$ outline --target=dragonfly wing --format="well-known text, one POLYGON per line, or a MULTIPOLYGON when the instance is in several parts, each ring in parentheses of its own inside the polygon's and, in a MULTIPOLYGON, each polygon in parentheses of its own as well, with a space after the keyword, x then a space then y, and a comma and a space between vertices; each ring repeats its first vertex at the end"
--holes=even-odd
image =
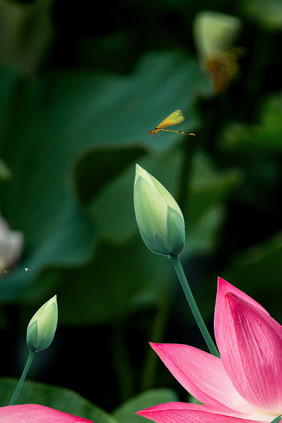
POLYGON ((177 110, 173 112, 162 121, 157 127, 158 128, 162 128, 180 123, 184 120, 184 117, 181 110, 177 110))

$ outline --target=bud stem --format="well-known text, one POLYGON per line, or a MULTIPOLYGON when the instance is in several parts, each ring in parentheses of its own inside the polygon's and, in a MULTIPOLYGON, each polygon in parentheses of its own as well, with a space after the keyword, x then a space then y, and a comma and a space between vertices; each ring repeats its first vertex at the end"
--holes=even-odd
POLYGON ((219 357, 219 353, 215 344, 206 326, 198 307, 193 295, 185 274, 180 260, 179 256, 173 256, 172 254, 171 258, 176 272, 187 300, 197 324, 206 343, 211 354, 215 356, 219 357))
POLYGON ((30 351, 24 368, 20 379, 14 392, 10 401, 9 405, 14 405, 21 390, 27 374, 28 372, 34 357, 36 351, 30 351))

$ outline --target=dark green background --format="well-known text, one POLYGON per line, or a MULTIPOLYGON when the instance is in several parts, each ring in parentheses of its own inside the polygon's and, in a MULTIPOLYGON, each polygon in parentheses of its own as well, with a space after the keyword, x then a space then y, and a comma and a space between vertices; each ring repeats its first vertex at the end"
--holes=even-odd
MULTIPOLYGON (((154 390, 158 388, 172 388, 183 401, 187 395, 149 349, 148 341, 186 343, 206 349, 194 323, 168 259, 153 254, 146 249, 138 233, 133 210, 133 181, 136 161, 161 181, 179 202, 186 220, 187 240, 183 256, 185 270, 200 308, 211 330, 216 289, 216 279, 219 275, 260 301, 277 320, 281 321, 282 234, 281 230, 282 188, 282 87, 281 76, 282 6, 278 0, 229 1, 145 0, 103 2, 48 0, 12 3, 0 0, 0 157, 10 170, 11 178, 2 177, 0 188, 0 210, 12 229, 24 233, 24 250, 19 264, 0 279, 1 377, 18 377, 26 357, 25 332, 29 320, 40 305, 54 294, 58 295, 59 325, 52 347, 37 355, 29 377, 33 380, 64 387, 75 391, 106 412, 99 411, 89 403, 70 408, 69 393, 54 391, 47 387, 27 387, 22 399, 56 407, 55 398, 61 398, 58 408, 93 419, 96 423, 137 422, 143 419, 132 415, 133 411, 151 404, 175 399, 175 392, 154 390), (236 43, 244 50, 239 62, 240 74, 222 95, 214 96, 207 76, 200 70, 193 38, 193 21, 198 12, 206 9, 231 14, 242 19, 242 30, 236 43), (153 137, 147 133, 164 117, 180 107, 186 118, 178 129, 197 132, 195 138, 166 133, 153 137)), ((3 380, 0 388, 5 392, 15 382, 3 380)))

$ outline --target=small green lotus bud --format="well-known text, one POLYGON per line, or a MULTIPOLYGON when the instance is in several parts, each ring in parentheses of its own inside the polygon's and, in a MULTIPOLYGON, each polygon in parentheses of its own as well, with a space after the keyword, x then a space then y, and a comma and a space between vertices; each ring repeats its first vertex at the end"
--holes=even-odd
POLYGON ((182 213, 177 203, 171 195, 159 181, 138 165, 136 165, 136 173, 134 185, 134 204, 136 219, 141 236, 147 247, 154 253, 168 256, 180 254, 183 248, 185 240, 185 226, 182 213))
POLYGON ((26 336, 28 348, 32 351, 36 351, 43 350, 49 347, 54 337, 56 331, 58 318, 58 309, 57 305, 56 294, 40 308, 34 315, 30 321, 27 330, 27 336, 26 336))

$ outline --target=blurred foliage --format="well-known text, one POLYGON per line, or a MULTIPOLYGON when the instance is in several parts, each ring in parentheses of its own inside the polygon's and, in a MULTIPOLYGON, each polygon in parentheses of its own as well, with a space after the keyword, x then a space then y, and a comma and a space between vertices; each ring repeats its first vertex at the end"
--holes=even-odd
POLYGON ((10 178, 11 176, 10 170, 9 169, 4 162, 0 159, 0 182, 4 181, 5 180, 10 178))
MULTIPOLYGON (((26 325, 36 309, 54 294, 58 294, 59 326, 54 342, 31 376, 36 380, 76 390, 91 402, 86 401, 74 393, 32 383, 26 385, 25 401, 31 401, 28 390, 35 391, 39 402, 84 416, 98 423, 141 422, 141 417, 131 415, 138 409, 175 398, 174 392, 152 388, 170 387, 186 400, 185 394, 149 349, 148 341, 189 343, 205 349, 168 261, 149 252, 140 239, 134 217, 132 188, 136 161, 161 181, 180 203, 186 221, 187 237, 183 258, 186 272, 207 323, 211 328, 216 290, 216 276, 220 275, 261 302, 278 321, 282 317, 279 299, 281 295, 282 127, 281 38, 282 6, 278 0, 231 1, 227 4, 221 0, 213 2, 212 11, 229 14, 241 20, 241 31, 233 47, 240 49, 237 76, 219 96, 214 93, 211 82, 198 61, 193 26, 197 14, 211 8, 210 1, 179 0, 127 1, 100 3, 100 10, 90 1, 64 3, 60 0, 0 0, 0 211, 11 228, 24 234, 24 246, 20 261, 3 273, 0 282, 0 324, 2 340, 1 375, 18 377, 25 352, 24 339, 26 325), (152 137, 148 131, 175 109, 182 109, 186 119, 177 129, 196 132, 193 138, 166 132, 152 137)), ((3 406, 7 401, 10 381, 1 380, 3 406)))
MULTIPOLYGON (((26 381, 19 397, 19 403, 25 404, 26 403, 44 404, 46 406, 81 417, 88 419, 97 423, 129 423, 127 422, 137 423, 143 420, 140 416, 134 414, 136 411, 156 405, 164 402, 177 401, 177 396, 174 391, 167 389, 158 389, 146 391, 131 399, 113 411, 112 416, 94 405, 73 391, 55 386, 47 385, 30 381, 26 381)), ((8 403, 17 383, 17 380, 6 378, 0 379, 0 406, 4 406, 8 403)))
MULTIPOLYGON (((54 408, 63 412, 67 412, 77 416, 87 418, 99 423, 118 423, 115 419, 77 394, 72 391, 53 386, 50 386, 34 382, 26 381, 20 395, 18 403, 22 404, 27 403, 43 404, 46 406, 54 408)), ((8 379, 1 379, 0 382, 1 401, 0 405, 3 406, 7 405, 16 386, 18 380, 8 379)))
POLYGON ((113 412, 113 416, 121 423, 141 423, 143 420, 143 418, 139 416, 134 414, 136 411, 151 407, 158 404, 168 402, 173 402, 178 400, 177 396, 174 391, 166 389, 157 389, 144 392, 133 398, 128 401, 113 412))

